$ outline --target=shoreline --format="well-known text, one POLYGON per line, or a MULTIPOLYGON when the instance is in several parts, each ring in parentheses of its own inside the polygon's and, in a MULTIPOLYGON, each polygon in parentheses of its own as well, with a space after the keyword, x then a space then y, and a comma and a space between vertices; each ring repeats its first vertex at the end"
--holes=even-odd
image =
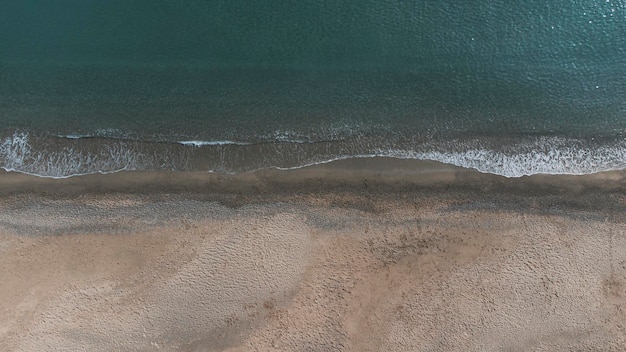
POLYGON ((511 192, 537 191, 555 193, 580 192, 588 190, 624 192, 626 188, 626 170, 616 170, 583 175, 559 175, 541 174, 517 177, 506 177, 433 161, 375 157, 346 159, 289 170, 269 169, 231 175, 227 174, 193 171, 121 171, 112 173, 83 175, 64 178, 46 178, 10 171, 0 170, 0 195, 16 193, 76 194, 85 193, 127 192, 134 193, 141 187, 146 192, 193 192, 222 194, 231 192, 242 193, 255 193, 263 188, 267 194, 272 187, 281 192, 291 189, 301 192, 325 191, 329 188, 338 187, 357 190, 368 189, 370 184, 380 186, 390 191, 400 191, 407 188, 456 188, 511 192))
POLYGON ((4 136, 0 156, 2 168, 45 178, 61 179, 101 173, 106 174, 118 173, 124 170, 174 170, 184 172, 213 172, 226 175, 241 174, 279 170, 288 171, 314 168, 326 164, 354 163, 358 159, 379 160, 372 162, 358 162, 362 165, 371 164, 387 159, 409 160, 400 169, 404 174, 432 161, 477 170, 481 173, 499 175, 512 178, 543 174, 558 175, 581 175, 626 169, 624 162, 625 143, 619 136, 613 142, 605 141, 600 135, 589 139, 560 136, 523 136, 511 137, 499 136, 451 137, 451 141, 427 139, 415 141, 399 136, 386 138, 384 134, 360 137, 356 136, 343 140, 299 141, 285 140, 279 132, 268 140, 263 137, 258 142, 214 141, 188 141, 203 145, 183 144, 179 142, 108 137, 70 138, 47 136, 30 136, 29 132, 12 131, 13 135, 4 136))

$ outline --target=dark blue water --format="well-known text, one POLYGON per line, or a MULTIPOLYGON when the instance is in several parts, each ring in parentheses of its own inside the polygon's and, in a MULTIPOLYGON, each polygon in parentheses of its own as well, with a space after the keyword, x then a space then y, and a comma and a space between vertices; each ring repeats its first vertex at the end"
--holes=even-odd
POLYGON ((417 1, 368 0, 275 2, 249 1, 165 1, 25 0, 0 2, 0 167, 43 176, 61 177, 79 174, 125 170, 200 170, 231 173, 274 167, 291 168, 350 157, 385 156, 435 160, 508 176, 539 173, 578 174, 626 168, 626 1, 417 1))

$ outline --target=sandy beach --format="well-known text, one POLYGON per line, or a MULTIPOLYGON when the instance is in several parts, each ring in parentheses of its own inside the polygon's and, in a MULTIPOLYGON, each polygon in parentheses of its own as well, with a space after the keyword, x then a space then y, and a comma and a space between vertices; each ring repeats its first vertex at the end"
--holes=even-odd
POLYGON ((0 351, 541 351, 625 351, 626 343, 626 171, 616 171, 584 176, 541 176, 506 178, 436 163, 377 158, 348 160, 289 171, 270 170, 234 176, 187 172, 129 172, 48 180, 6 171, 0 175, 0 351))

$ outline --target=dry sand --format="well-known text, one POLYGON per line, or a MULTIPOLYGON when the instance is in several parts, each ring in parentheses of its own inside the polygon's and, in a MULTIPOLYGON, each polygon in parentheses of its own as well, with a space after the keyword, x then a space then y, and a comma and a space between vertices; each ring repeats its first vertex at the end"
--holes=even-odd
POLYGON ((626 172, 612 172, 591 176, 534 177, 507 179, 431 163, 402 162, 383 159, 348 161, 289 172, 269 171, 233 177, 206 174, 134 173, 89 176, 62 180, 46 180, 10 173, 0 175, 0 351, 461 351, 625 351, 626 343, 626 172))

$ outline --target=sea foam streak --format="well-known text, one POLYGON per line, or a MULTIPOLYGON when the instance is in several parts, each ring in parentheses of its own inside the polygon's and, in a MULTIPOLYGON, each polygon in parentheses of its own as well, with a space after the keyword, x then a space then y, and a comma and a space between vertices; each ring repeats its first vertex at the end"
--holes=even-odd
POLYGON ((232 141, 228 140, 220 141, 200 141, 192 140, 190 141, 179 141, 178 143, 182 145, 189 146, 199 147, 206 146, 210 146, 231 145, 250 145, 250 143, 232 141))
POLYGON ((431 160, 477 170, 484 173, 490 173, 508 177, 515 177, 528 176, 536 174, 553 174, 582 175, 606 171, 626 169, 626 144, 619 147, 603 147, 596 149, 570 149, 566 148, 551 150, 547 152, 535 152, 510 155, 497 151, 481 149, 458 152, 440 152, 436 151, 424 152, 418 152, 398 150, 383 152, 378 155, 407 159, 431 160))
POLYGON ((405 159, 432 160, 507 177, 517 177, 536 174, 569 174, 580 175, 605 171, 626 169, 626 140, 590 144, 582 140, 553 137, 539 137, 510 143, 498 149, 484 145, 477 141, 414 144, 400 148, 378 148, 375 143, 361 140, 320 142, 316 144, 303 144, 282 142, 251 144, 228 141, 183 141, 175 143, 157 143, 112 139, 31 137, 28 133, 16 132, 0 140, 0 167, 8 171, 15 171, 45 177, 61 178, 78 175, 114 172, 124 170, 155 170, 208 171, 229 174, 270 168, 293 169, 342 159, 372 157, 389 157, 405 159))
POLYGON ((90 135, 72 134, 68 134, 64 135, 58 135, 59 138, 74 139, 89 138, 93 138, 94 136, 95 135, 90 135))

